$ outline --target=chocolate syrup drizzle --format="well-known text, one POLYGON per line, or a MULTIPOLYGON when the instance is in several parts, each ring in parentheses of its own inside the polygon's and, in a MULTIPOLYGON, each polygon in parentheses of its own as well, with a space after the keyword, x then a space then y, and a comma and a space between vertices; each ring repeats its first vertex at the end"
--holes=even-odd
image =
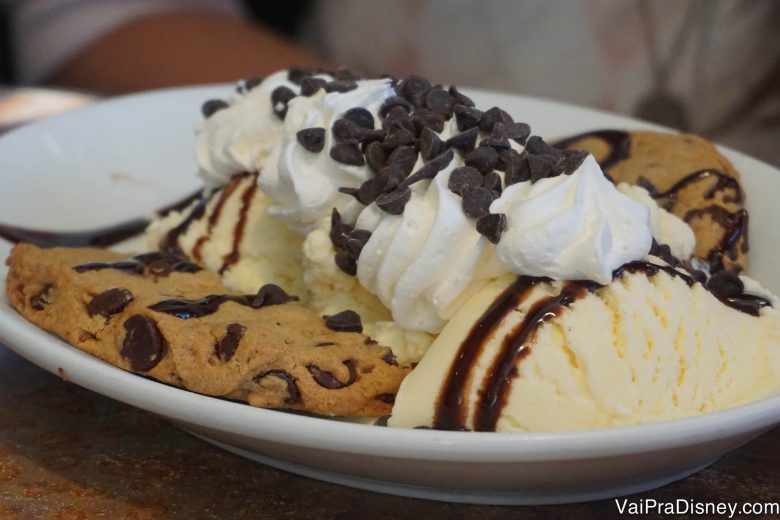
POLYGON ((214 314, 220 307, 224 303, 229 301, 252 308, 255 295, 233 295, 221 294, 219 295, 209 295, 197 300, 175 299, 165 300, 149 306, 149 309, 159 312, 168 314, 184 320, 192 318, 198 318, 214 314))
POLYGON ((250 176, 252 176, 252 181, 241 197, 241 207, 239 213, 239 217, 235 225, 233 233, 233 243, 231 252, 224 257, 222 267, 217 271, 222 276, 226 271, 240 260, 240 244, 243 238, 247 222, 248 214, 250 208, 253 200, 258 190, 256 181, 259 173, 255 173, 250 176))
POLYGON ((205 244, 210 239, 214 229, 219 221, 224 206, 230 196, 235 190, 243 179, 243 176, 234 176, 222 191, 212 213, 208 218, 206 234, 198 238, 192 250, 192 257, 197 262, 202 261, 202 249, 205 244))
MULTIPOLYGON (((528 310, 522 322, 503 338, 498 352, 481 383, 473 419, 474 431, 494 431, 510 394, 512 381, 516 377, 520 361, 529 354, 531 345, 540 327, 547 321, 557 316, 578 299, 603 287, 596 283, 588 281, 566 281, 558 294, 541 299, 528 310)), ((535 285, 550 279, 521 276, 499 295, 472 327, 460 346, 439 393, 434 412, 433 428, 447 430, 466 430, 468 409, 466 400, 473 381, 475 364, 500 325, 528 296, 535 285)), ((667 265, 659 265, 644 261, 636 261, 625 264, 612 273, 614 278, 619 278, 627 274, 642 273, 650 277, 662 272, 681 279, 690 287, 698 282, 693 272, 688 273, 667 265)), ((761 308, 772 304, 767 299, 756 295, 742 294, 726 297, 710 290, 715 297, 725 304, 737 310, 757 317, 761 308)))
POLYGON ((743 193, 739 184, 736 179, 722 171, 715 169, 703 169, 694 172, 684 177, 678 181, 670 188, 663 192, 658 192, 654 185, 643 177, 639 179, 639 184, 647 190, 653 199, 675 199, 678 192, 690 185, 709 178, 715 178, 716 182, 705 192, 704 199, 712 199, 716 193, 728 189, 732 189, 734 194, 727 197, 723 196, 723 202, 729 202, 738 203, 743 201, 743 193))
MULTIPOLYGON (((15 226, 0 224, 0 237, 12 243, 26 242, 42 247, 107 247, 141 234, 151 222, 151 219, 137 218, 112 226, 91 230, 71 232, 63 232, 33 229, 15 226)), ((201 190, 198 191, 170 205, 164 207, 154 212, 157 216, 162 217, 174 211, 182 210, 194 201, 201 197, 201 190)))

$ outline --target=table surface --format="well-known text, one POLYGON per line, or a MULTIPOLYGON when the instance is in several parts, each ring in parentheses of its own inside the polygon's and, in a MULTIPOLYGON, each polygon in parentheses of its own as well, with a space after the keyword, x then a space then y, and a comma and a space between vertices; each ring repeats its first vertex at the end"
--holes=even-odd
MULTIPOLYGON (((64 381, 27 362, 0 345, 0 519, 53 518, 57 519, 126 518, 138 519, 349 518, 396 519, 410 518, 443 519, 569 518, 600 519, 618 515, 613 500, 583 504, 537 507, 514 507, 458 505, 384 495, 312 480, 258 464, 217 449, 179 430, 159 418, 64 381)), ((708 469, 671 485, 630 498, 671 501, 681 498, 713 502, 775 502, 780 494, 780 427, 726 456, 708 469)))

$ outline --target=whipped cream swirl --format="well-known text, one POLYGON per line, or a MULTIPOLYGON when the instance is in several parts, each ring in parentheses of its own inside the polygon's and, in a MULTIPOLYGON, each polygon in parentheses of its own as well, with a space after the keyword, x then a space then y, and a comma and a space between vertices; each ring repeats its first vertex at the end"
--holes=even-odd
POLYGON ((281 139, 284 131, 284 123, 274 113, 270 94, 277 88, 284 86, 297 92, 298 86, 289 81, 287 71, 280 71, 266 78, 257 86, 249 90, 242 88, 236 90, 228 101, 228 106, 214 113, 204 121, 197 130, 196 157, 199 168, 199 174, 204 180, 208 188, 220 187, 228 182, 236 174, 256 171, 281 139))
POLYGON ((448 183, 452 171, 460 162, 454 160, 430 182, 421 182, 414 185, 411 198, 401 215, 393 215, 383 212, 373 203, 358 216, 356 227, 373 232, 358 258, 358 278, 362 286, 376 295, 391 312, 394 320, 405 329, 437 333, 465 300, 489 280, 505 272, 505 268, 497 264, 491 244, 476 231, 473 220, 463 213, 461 197, 449 190, 448 183))
POLYGON ((351 196, 338 192, 341 187, 356 188, 373 176, 370 167, 345 164, 338 162, 329 156, 329 151, 335 142, 332 130, 333 124, 352 108, 364 108, 373 115, 375 128, 381 128, 379 109, 385 99, 396 94, 389 79, 358 81, 356 89, 346 92, 326 92, 321 89, 311 97, 299 96, 290 101, 284 123, 283 135, 276 147, 262 166, 258 184, 274 201, 268 212, 285 220, 294 228, 304 230, 310 229, 321 217, 328 215, 335 206, 347 221, 353 221, 362 206, 351 196), (296 132, 310 128, 325 128, 324 148, 319 152, 309 152, 297 141, 296 132))

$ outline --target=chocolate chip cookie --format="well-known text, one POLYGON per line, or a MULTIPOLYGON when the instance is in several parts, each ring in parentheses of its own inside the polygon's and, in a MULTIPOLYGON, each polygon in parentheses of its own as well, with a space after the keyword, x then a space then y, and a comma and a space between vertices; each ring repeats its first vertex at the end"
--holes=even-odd
POLYGON ((7 295, 12 305, 31 322, 59 336, 76 347, 121 368, 199 393, 244 401, 257 407, 294 409, 325 415, 378 416, 389 413, 397 389, 408 370, 398 366, 389 348, 379 346, 361 332, 360 317, 352 311, 324 318, 294 303, 295 299, 274 285, 265 285, 256 295, 244 295, 226 289, 218 276, 174 254, 150 253, 130 258, 107 250, 88 248, 62 248, 42 249, 25 243, 15 247, 8 259, 7 295))
POLYGON ((695 255, 706 261, 712 271, 745 269, 748 246, 748 215, 744 202, 744 193, 739 182, 740 176, 729 161, 708 141, 695 135, 640 131, 600 130, 571 137, 557 143, 559 147, 584 149, 593 154, 607 173, 616 181, 644 186, 660 205, 688 223, 696 235, 695 255))

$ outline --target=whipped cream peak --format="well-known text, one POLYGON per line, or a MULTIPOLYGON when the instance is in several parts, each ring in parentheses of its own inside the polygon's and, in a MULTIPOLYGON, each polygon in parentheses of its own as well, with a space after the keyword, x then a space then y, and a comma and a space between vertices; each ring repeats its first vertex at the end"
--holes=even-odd
POLYGON ((526 181, 509 186, 490 207, 491 213, 504 213, 507 219, 506 230, 496 248, 498 259, 510 271, 519 274, 566 280, 584 279, 607 285, 612 279, 612 272, 623 264, 645 257, 650 250, 653 238, 649 208, 620 193, 605 176, 592 155, 588 155, 573 173, 544 179, 534 182, 526 181))
POLYGON ((284 123, 274 112, 272 94, 278 87, 284 87, 294 91, 300 88, 289 80, 287 71, 279 71, 266 78, 258 85, 252 87, 242 82, 222 108, 210 114, 197 130, 196 157, 200 174, 209 189, 227 184, 235 174, 256 171, 262 162, 271 152, 283 135, 284 123))

